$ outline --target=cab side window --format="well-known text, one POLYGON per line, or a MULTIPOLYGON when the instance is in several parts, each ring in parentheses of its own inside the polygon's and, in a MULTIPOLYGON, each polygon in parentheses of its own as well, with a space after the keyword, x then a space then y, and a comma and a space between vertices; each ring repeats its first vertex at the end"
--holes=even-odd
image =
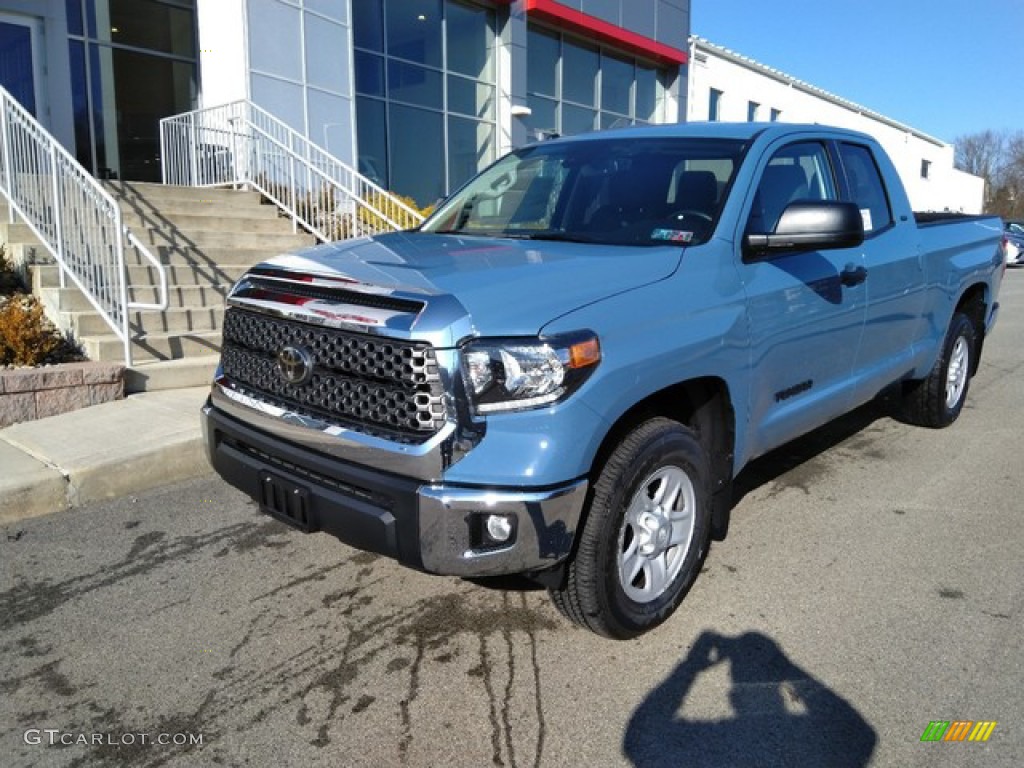
POLYGON ((825 145, 815 142, 801 142, 784 147, 772 157, 765 169, 755 195, 746 232, 757 234, 770 234, 774 232, 783 212, 788 205, 796 201, 817 201, 838 199, 830 161, 825 145))
POLYGON ((839 148, 840 155, 853 202, 857 204, 863 218, 865 234, 885 228, 894 221, 883 181, 871 151, 868 147, 856 144, 842 143, 839 148))

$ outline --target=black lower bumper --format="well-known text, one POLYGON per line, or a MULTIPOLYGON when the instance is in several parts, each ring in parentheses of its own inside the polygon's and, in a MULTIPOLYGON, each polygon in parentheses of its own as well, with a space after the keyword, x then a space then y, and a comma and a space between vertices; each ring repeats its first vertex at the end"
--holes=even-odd
POLYGON ((424 569, 420 550, 417 493, 420 482, 320 455, 253 429, 215 409, 208 407, 203 410, 204 427, 208 457, 213 467, 227 482, 255 499, 263 511, 304 531, 323 531, 356 548, 388 556, 411 568, 424 569))

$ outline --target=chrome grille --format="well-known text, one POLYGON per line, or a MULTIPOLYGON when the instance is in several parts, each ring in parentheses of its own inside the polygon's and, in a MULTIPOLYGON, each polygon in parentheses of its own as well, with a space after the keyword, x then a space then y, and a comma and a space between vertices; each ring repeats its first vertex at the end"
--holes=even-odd
POLYGON ((223 373, 242 391, 276 405, 369 432, 388 436, 425 437, 438 431, 445 422, 443 390, 434 352, 429 344, 388 339, 277 318, 232 307, 225 313, 222 358, 223 373), (277 366, 277 354, 288 345, 307 349, 313 362, 313 373, 308 382, 296 385, 285 380, 277 366))

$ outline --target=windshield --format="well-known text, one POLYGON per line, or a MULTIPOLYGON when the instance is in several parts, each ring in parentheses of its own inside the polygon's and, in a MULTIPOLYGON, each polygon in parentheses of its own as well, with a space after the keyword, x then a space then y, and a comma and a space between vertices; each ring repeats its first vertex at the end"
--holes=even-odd
POLYGON ((632 137, 544 143, 518 150, 489 167, 450 198, 419 229, 429 233, 576 241, 621 245, 653 245, 699 243, 710 237, 729 186, 746 145, 734 140, 680 138, 640 138, 632 137))

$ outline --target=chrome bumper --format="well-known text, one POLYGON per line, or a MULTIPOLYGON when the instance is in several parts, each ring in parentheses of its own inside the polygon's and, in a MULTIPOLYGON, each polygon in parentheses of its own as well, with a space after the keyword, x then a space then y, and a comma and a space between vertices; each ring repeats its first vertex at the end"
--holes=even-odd
POLYGON ((355 547, 392 557, 407 566, 434 573, 467 577, 539 572, 557 565, 569 556, 589 486, 585 478, 543 490, 506 488, 482 489, 450 486, 400 474, 361 459, 364 455, 343 459, 331 453, 309 449, 308 429, 303 428, 304 443, 293 442, 277 419, 265 424, 248 409, 236 414, 232 408, 222 408, 214 388, 214 397, 203 409, 203 430, 211 465, 227 481, 257 500, 263 510, 307 531, 324 531, 355 547), (273 508, 264 489, 266 485, 285 488, 302 499, 300 514, 273 508), (488 515, 502 515, 510 522, 512 534, 505 543, 486 540, 480 536, 488 515))
POLYGON ((273 435, 323 454, 426 481, 439 480, 449 460, 456 426, 450 421, 439 432, 421 444, 400 444, 290 412, 233 390, 220 380, 214 380, 211 393, 211 402, 214 407, 236 419, 273 435))
POLYGON ((437 486, 421 487, 418 492, 419 504, 420 544, 424 568, 431 572, 462 576, 476 576, 521 573, 542 570, 558 564, 569 556, 589 485, 585 478, 558 488, 541 491, 520 491, 509 489, 483 490, 437 486), (504 516, 512 522, 513 538, 505 545, 480 546, 473 541, 475 531, 480 529, 489 515, 504 516))

